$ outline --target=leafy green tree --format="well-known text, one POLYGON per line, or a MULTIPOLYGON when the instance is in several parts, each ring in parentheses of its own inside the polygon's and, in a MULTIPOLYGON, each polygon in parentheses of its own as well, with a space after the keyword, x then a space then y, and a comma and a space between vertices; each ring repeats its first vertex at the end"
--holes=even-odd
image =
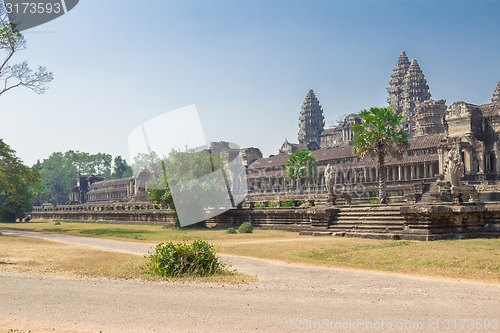
POLYGON ((156 153, 156 152, 153 151, 148 154, 149 153, 140 153, 133 157, 134 161, 132 165, 132 167, 134 171, 135 172, 142 168, 143 167, 154 164, 159 163, 160 159, 156 153))
POLYGON ((151 169, 154 169, 153 176, 148 183, 149 201, 175 210, 174 202, 169 185, 177 185, 181 191, 185 191, 192 194, 189 199, 193 207, 205 205, 209 201, 218 202, 222 199, 216 196, 222 192, 214 191, 214 187, 220 186, 219 179, 207 179, 202 178, 215 170, 222 169, 223 163, 219 154, 213 154, 207 151, 197 152, 190 150, 183 152, 173 150, 169 155, 168 159, 164 159, 152 165, 151 169), (167 179, 168 174, 171 180, 167 179))
POLYGON ((72 158, 73 154, 69 153, 55 152, 42 162, 42 168, 40 172, 43 186, 45 188, 39 193, 43 195, 43 202, 49 202, 55 205, 67 203, 69 197, 69 193, 72 187, 76 185, 76 177, 78 173, 78 169, 72 158))
POLYGON ((0 96, 10 90, 19 87, 25 87, 39 93, 45 92, 46 88, 46 84, 53 80, 53 74, 47 71, 45 67, 40 66, 37 71, 30 70, 27 60, 17 64, 11 64, 12 60, 16 58, 15 54, 26 47, 26 42, 22 34, 16 30, 15 25, 10 23, 3 1, 0 1, 0 49, 4 54, 3 60, 0 58, 0 96))
POLYGON ((118 179, 130 177, 134 174, 133 173, 132 167, 127 164, 127 161, 120 156, 118 156, 114 158, 114 170, 111 177, 114 179, 118 179))
POLYGON ((379 203, 383 204, 387 204, 386 176, 385 157, 389 155, 397 159, 402 159, 403 153, 409 148, 408 135, 402 128, 403 115, 393 112, 391 107, 381 108, 373 107, 368 110, 361 111, 358 115, 361 120, 361 123, 353 125, 352 129, 356 139, 354 140, 353 153, 363 158, 369 157, 377 160, 379 191, 379 203))
POLYGON ((111 177, 112 156, 110 154, 100 153, 96 153, 98 154, 91 155, 91 160, 94 166, 96 173, 94 174, 102 175, 106 179, 112 178, 111 177))
POLYGON ((289 156, 285 165, 285 178, 288 180, 292 180, 297 181, 299 189, 302 193, 302 188, 305 182, 308 182, 318 177, 317 166, 317 160, 312 156, 310 151, 305 150, 303 151, 296 151, 289 156))
POLYGON ((15 221, 18 216, 22 216, 25 212, 31 211, 32 207, 32 193, 30 187, 39 182, 39 173, 36 169, 28 167, 22 164, 21 160, 15 155, 15 151, 6 144, 0 138, 0 220, 11 222, 15 221))

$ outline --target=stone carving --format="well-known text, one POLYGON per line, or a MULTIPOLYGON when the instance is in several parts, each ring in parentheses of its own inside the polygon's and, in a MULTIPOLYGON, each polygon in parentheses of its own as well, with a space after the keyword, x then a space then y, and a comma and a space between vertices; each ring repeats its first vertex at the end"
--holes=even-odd
POLYGON ((331 164, 328 164, 326 168, 324 173, 325 185, 329 194, 333 193, 333 190, 331 185, 334 181, 334 178, 335 176, 333 168, 331 164))
POLYGON ((461 159, 460 154, 457 149, 453 149, 448 152, 447 157, 447 174, 448 180, 451 184, 452 188, 457 187, 462 185, 461 179, 464 175, 464 165, 461 159))
POLYGON ((448 152, 447 157, 447 174, 448 180, 451 184, 451 188, 450 188, 454 203, 458 204, 462 204, 464 201, 464 197, 469 197, 469 202, 479 204, 481 203, 480 194, 477 190, 473 185, 463 185, 461 179, 464 175, 464 165, 461 159, 460 153, 457 149, 453 149, 448 152))

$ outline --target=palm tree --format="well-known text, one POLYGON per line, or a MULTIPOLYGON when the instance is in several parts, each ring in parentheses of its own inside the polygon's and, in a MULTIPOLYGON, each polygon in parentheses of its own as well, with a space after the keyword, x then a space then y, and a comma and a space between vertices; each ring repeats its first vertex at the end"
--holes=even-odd
POLYGON ((310 151, 305 150, 303 151, 296 151, 289 156, 285 166, 286 172, 285 176, 287 180, 294 180, 298 181, 299 185, 299 190, 302 191, 302 186, 304 181, 311 181, 317 177, 317 160, 312 156, 310 151))
POLYGON ((354 141, 353 153, 363 158, 369 157, 377 159, 379 190, 379 203, 383 204, 387 204, 387 194, 385 180, 386 176, 385 167, 385 155, 390 154, 393 158, 402 159, 404 152, 409 148, 408 135, 402 128, 403 115, 393 112, 391 107, 383 108, 372 107, 370 110, 363 110, 358 115, 362 122, 354 125, 352 129, 356 138, 354 141))

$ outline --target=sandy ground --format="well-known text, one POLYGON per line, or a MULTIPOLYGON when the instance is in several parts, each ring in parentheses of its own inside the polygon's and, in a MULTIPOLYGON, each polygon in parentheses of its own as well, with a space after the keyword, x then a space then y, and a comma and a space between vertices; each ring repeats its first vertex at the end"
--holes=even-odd
MULTIPOLYGON (((267 332, 313 331, 364 332, 384 331, 401 332, 500 332, 500 286, 486 284, 339 269, 324 268, 231 256, 222 256, 224 260, 233 262, 233 267, 240 271, 258 276, 259 282, 249 285, 230 285, 146 282, 102 279, 83 279, 49 276, 40 276, 16 273, 0 273, 0 333, 12 329, 36 332, 267 332), (486 318, 492 326, 486 329, 486 318)), ((149 245, 142 244, 58 235, 48 235, 29 232, 0 230, 4 233, 16 234, 97 247, 103 249, 140 254, 149 251, 149 245)))

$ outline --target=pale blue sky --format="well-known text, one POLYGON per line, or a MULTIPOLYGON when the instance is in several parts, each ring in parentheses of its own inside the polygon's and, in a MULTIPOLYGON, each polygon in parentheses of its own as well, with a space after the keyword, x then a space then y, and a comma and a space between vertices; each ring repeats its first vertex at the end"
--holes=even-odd
POLYGON ((178 1, 81 0, 77 7, 62 17, 25 32, 28 48, 17 55, 19 60, 29 59, 31 66, 46 65, 56 76, 46 94, 38 95, 26 89, 17 89, 0 98, 0 136, 30 165, 55 151, 78 150, 94 153, 99 151, 127 157, 127 139, 130 132, 141 123, 168 111, 192 104, 196 104, 208 141, 227 140, 244 147, 260 147, 266 156, 277 152, 286 137, 291 142, 297 142, 299 110, 308 90, 313 88, 323 107, 327 125, 341 116, 369 107, 386 105, 388 80, 401 50, 405 50, 410 59, 417 58, 428 81, 434 99, 447 99, 447 104, 462 100, 477 104, 489 102, 500 76, 500 1, 445 1, 306 0, 300 1, 250 0, 178 1))

